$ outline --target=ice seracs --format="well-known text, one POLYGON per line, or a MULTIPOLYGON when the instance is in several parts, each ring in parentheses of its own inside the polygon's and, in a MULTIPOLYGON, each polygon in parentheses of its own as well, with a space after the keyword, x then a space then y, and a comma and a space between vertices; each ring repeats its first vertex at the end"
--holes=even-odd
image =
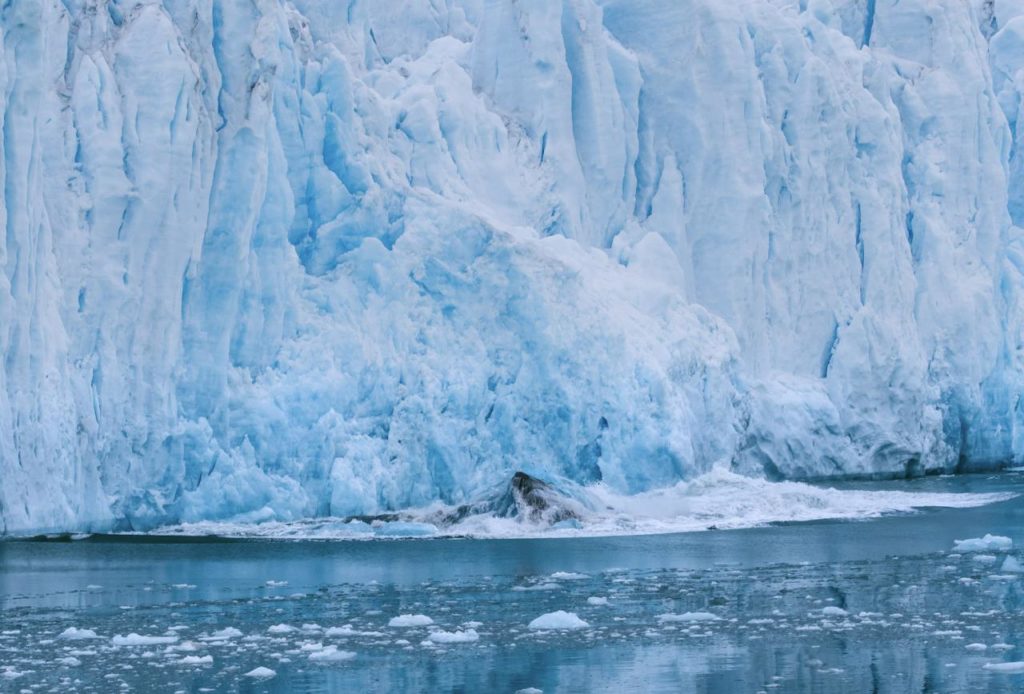
MULTIPOLYGON (((247 524, 328 516, 369 518, 439 503, 452 510, 498 501, 493 514, 573 530, 587 506, 546 492, 601 483, 618 496, 664 489, 719 468, 770 479, 899 475, 995 467, 1022 459, 1021 363, 1024 176, 1022 104, 1024 19, 1002 1, 982 33, 975 2, 936 0, 867 3, 687 0, 555 0, 534 3, 410 0, 398 19, 380 3, 167 1, 138 3, 6 3, 0 33, 3 204, 0 216, 0 532, 131 530, 210 520, 247 524)), ((379 520, 349 526, 353 534, 433 536, 435 523, 379 520)))

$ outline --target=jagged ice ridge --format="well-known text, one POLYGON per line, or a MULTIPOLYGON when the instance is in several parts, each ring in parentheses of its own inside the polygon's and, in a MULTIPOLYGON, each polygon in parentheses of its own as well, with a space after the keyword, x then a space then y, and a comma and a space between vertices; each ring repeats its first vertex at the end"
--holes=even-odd
POLYGON ((634 494, 673 485, 716 468, 775 478, 913 474, 997 466, 1024 457, 1021 348, 1024 199, 1024 9, 1011 0, 411 0, 407 2, 300 0, 10 0, 0 12, 0 534, 65 529, 146 528, 169 522, 291 520, 470 502, 521 471, 546 479, 634 494))

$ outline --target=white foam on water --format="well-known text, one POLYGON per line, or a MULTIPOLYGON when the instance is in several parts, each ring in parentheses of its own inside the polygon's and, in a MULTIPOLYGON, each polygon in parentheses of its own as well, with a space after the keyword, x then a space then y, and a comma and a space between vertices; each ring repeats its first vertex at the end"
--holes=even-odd
MULTIPOLYGON (((837 519, 858 520, 913 512, 927 508, 973 508, 1016 498, 1013 492, 913 492, 893 490, 835 489, 797 482, 775 482, 744 476, 718 468, 692 480, 670 487, 634 495, 618 494, 602 483, 579 490, 591 508, 576 526, 554 527, 487 515, 471 516, 449 527, 437 528, 436 536, 486 538, 587 537, 659 534, 754 527, 779 522, 802 522, 837 519)), ((312 539, 361 540, 423 537, 421 532, 397 533, 402 526, 419 528, 421 524, 396 522, 388 533, 350 532, 351 524, 334 517, 289 522, 202 522, 163 527, 153 534, 184 536, 218 536, 294 540, 312 539)), ((441 509, 437 505, 407 513, 414 517, 436 516, 441 509)))

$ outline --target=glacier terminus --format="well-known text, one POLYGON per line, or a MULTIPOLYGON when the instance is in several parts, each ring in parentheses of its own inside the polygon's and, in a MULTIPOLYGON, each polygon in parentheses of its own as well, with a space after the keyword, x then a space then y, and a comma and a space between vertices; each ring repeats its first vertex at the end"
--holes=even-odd
POLYGON ((220 521, 255 523, 465 508, 510 491, 513 505, 559 490, 569 505, 544 520, 563 524, 596 499, 652 498, 664 489, 722 481, 910 476, 1020 465, 1024 454, 1024 2, 992 0, 6 0, 0 17, 0 534, 150 529, 168 524, 220 521))

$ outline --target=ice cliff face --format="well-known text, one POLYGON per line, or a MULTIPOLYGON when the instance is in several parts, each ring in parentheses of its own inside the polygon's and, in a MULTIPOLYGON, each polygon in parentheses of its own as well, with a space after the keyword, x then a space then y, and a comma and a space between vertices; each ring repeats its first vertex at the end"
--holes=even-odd
POLYGON ((1011 0, 416 0, 405 2, 298 0, 10 0, 0 10, 0 356, 0 532, 129 526, 219 518, 254 520, 354 514, 472 499, 520 471, 632 493, 667 485, 719 466, 776 477, 911 473, 995 465, 1024 456, 1021 406, 1024 287, 1024 12, 1011 0))

